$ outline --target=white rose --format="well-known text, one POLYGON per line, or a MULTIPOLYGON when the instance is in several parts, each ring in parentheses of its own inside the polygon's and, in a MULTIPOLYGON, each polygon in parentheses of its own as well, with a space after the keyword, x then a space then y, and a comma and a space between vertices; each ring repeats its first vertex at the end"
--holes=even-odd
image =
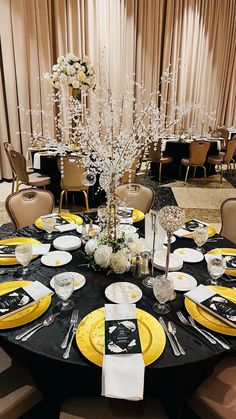
POLYGON ((73 88, 79 88, 80 86, 80 85, 79 81, 73 80, 72 84, 73 88))
POLYGON ((109 265, 110 260, 112 252, 112 248, 110 246, 106 245, 101 245, 95 250, 94 257, 95 263, 102 267, 103 268, 107 268, 109 265))
POLYGON ((76 56, 72 53, 68 53, 66 56, 66 59, 72 61, 78 61, 78 57, 76 56))
POLYGON ((52 70, 54 71, 52 72, 56 72, 59 68, 58 65, 53 65, 52 70))
POLYGON ((86 243, 85 247, 85 251, 88 256, 92 256, 94 253, 97 247, 97 243, 96 240, 92 239, 91 239, 86 243))
POLYGON ((129 270, 130 264, 127 257, 126 256, 122 250, 120 250, 116 253, 114 253, 111 255, 110 262, 110 266, 114 273, 119 274, 123 274, 124 272, 129 270))
POLYGON ((138 240, 139 238, 139 237, 138 233, 125 232, 125 240, 127 243, 130 242, 134 242, 138 240))
POLYGON ((128 242, 127 245, 129 247, 131 254, 132 258, 133 257, 143 252, 144 248, 144 246, 143 241, 141 241, 140 239, 133 242, 128 242))
POLYGON ((60 65, 64 64, 65 58, 64 56, 59 56, 57 59, 57 64, 60 65))

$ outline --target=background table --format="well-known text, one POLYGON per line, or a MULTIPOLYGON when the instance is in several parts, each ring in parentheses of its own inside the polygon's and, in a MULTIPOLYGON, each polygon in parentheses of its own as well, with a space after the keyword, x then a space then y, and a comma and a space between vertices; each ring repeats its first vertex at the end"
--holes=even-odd
MULTIPOLYGON (((69 360, 62 359, 63 350, 59 347, 68 328, 70 313, 66 313, 57 317, 53 325, 38 332, 27 341, 23 342, 14 340, 15 335, 26 329, 29 325, 11 330, 0 330, 0 339, 2 344, 15 351, 26 361, 36 382, 45 396, 53 400, 58 400, 78 394, 101 394, 101 369, 91 363, 81 354, 74 341, 69 360)), ((186 356, 175 357, 167 340, 166 348, 160 358, 145 369, 145 394, 156 395, 163 400, 170 412, 170 416, 176 419, 186 399, 191 393, 210 373, 216 362, 229 353, 218 345, 212 345, 196 332, 191 329, 180 324, 175 312, 179 310, 185 311, 184 306, 183 293, 177 293, 177 299, 171 303, 171 313, 164 317, 166 321, 170 319, 175 322, 179 339, 186 350, 186 356)), ((104 295, 105 288, 112 282, 125 280, 136 284, 143 290, 143 298, 137 303, 137 307, 147 311, 158 318, 151 308, 155 300, 152 291, 142 286, 141 279, 134 279, 130 273, 119 275, 95 272, 90 268, 80 265, 88 262, 82 250, 71 251, 73 258, 69 264, 60 268, 51 268, 43 266, 39 258, 31 263, 33 270, 28 279, 40 281, 48 286, 51 278, 58 272, 75 271, 82 273, 86 278, 85 286, 73 294, 75 306, 79 308, 82 318, 90 312, 103 306, 107 301, 104 295)), ((184 263, 183 271, 192 274, 197 279, 198 283, 203 283, 209 276, 207 272, 205 261, 194 264, 184 263)), ((189 239, 178 239, 172 245, 172 250, 178 247, 193 247, 193 241, 189 239)), ((220 240, 216 243, 206 244, 205 248, 209 250, 214 247, 236 247, 226 240, 220 240)), ((34 237, 41 240, 44 233, 34 228, 30 227, 22 230, 23 234, 28 235, 35 231, 34 237)), ((50 307, 43 317, 44 318, 53 312, 58 298, 54 296, 50 307)), ((227 337, 227 341, 231 344, 232 350, 236 351, 236 337, 227 337)), ((14 279, 10 276, 1 277, 1 282, 14 279)), ((139 225, 142 232, 143 229, 143 221, 139 225)), ((161 272, 157 270, 155 272, 160 274, 161 272)))

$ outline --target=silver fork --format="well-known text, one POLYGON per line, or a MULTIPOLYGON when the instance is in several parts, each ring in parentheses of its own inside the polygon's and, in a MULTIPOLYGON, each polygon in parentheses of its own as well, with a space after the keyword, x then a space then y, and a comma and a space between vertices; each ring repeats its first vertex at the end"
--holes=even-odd
POLYGON ((193 327, 196 330, 204 336, 210 343, 215 344, 216 344, 216 340, 212 338, 206 333, 204 331, 194 324, 194 325, 187 320, 184 316, 181 311, 179 311, 176 313, 180 321, 187 326, 193 327))
POLYGON ((69 327, 64 339, 61 345, 61 348, 64 349, 68 346, 67 345, 69 337, 71 330, 75 324, 76 324, 78 320, 79 311, 80 310, 74 309, 72 313, 69 327))
POLYGON ((71 347, 73 340, 77 330, 77 328, 79 324, 81 319, 78 319, 77 323, 73 326, 71 338, 65 352, 64 351, 63 358, 65 359, 69 358, 71 347))
MULTIPOLYGON (((222 340, 216 336, 212 334, 208 331, 205 331, 203 332, 207 334, 212 338, 225 349, 228 350, 230 349, 230 346, 222 340)), ((194 320, 191 316, 188 316, 188 318, 192 325, 197 326, 194 320)))

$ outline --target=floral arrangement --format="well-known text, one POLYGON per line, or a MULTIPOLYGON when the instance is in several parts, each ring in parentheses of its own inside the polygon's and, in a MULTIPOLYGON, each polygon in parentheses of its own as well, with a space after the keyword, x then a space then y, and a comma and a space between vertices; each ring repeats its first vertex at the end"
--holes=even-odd
POLYGON ((90 61, 89 57, 85 56, 83 58, 79 58, 72 53, 68 53, 65 57, 60 55, 57 60, 57 64, 53 65, 51 74, 47 73, 44 76, 45 78, 50 80, 52 84, 55 88, 59 89, 61 82, 65 82, 69 86, 76 89, 79 89, 84 92, 89 91, 95 91, 97 86, 96 84, 95 69, 92 65, 90 61))
POLYGON ((140 239, 137 233, 126 233, 122 230, 118 232, 118 237, 115 241, 108 237, 106 233, 102 234, 97 238, 93 238, 88 241, 85 246, 85 252, 89 258, 89 265, 95 270, 105 270, 109 268, 112 271, 117 274, 122 274, 128 271, 130 267, 131 263, 130 262, 132 258, 138 255, 143 252, 144 248, 144 241, 140 239))

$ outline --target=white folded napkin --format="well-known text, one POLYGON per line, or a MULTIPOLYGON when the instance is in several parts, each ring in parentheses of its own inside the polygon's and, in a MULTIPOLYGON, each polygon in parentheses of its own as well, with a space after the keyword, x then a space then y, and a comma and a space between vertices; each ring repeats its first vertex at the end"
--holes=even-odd
MULTIPOLYGON (((102 395, 107 397, 131 400, 135 401, 143 399, 144 381, 144 375, 145 367, 142 355, 142 352, 137 354, 116 354, 112 355, 104 354, 103 358, 102 381, 102 395)), ((105 304, 105 320, 117 320, 136 319, 136 304, 105 304)))
POLYGON ((33 167, 34 169, 38 169, 38 171, 41 167, 41 153, 36 153, 34 154, 33 163, 33 167))
POLYGON ((38 245, 32 245, 32 254, 35 255, 43 255, 49 252, 50 250, 51 244, 42 244, 38 245))
POLYGON ((68 223, 70 224, 58 225, 54 228, 57 229, 60 233, 74 230, 78 227, 76 224, 68 223))

